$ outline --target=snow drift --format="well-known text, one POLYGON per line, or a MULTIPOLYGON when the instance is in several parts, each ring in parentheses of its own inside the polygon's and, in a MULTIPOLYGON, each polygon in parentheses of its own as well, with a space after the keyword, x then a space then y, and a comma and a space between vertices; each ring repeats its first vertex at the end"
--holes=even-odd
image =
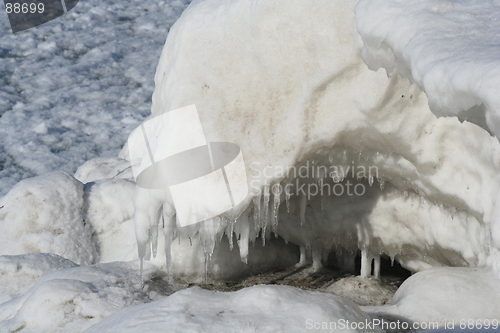
POLYGON ((327 331, 360 332, 381 332, 378 327, 373 328, 357 327, 346 325, 347 321, 354 323, 370 323, 371 319, 353 303, 334 295, 316 292, 309 292, 286 286, 267 286, 261 285, 230 293, 225 293, 209 291, 196 287, 180 291, 167 298, 147 304, 128 308, 114 314, 102 322, 89 328, 86 332, 136 332, 139 327, 143 330, 154 332, 163 330, 167 326, 171 331, 180 332, 219 332, 223 331, 242 332, 299 332, 307 330, 321 331, 327 326, 327 331), (197 302, 193 303, 194 298, 197 302))

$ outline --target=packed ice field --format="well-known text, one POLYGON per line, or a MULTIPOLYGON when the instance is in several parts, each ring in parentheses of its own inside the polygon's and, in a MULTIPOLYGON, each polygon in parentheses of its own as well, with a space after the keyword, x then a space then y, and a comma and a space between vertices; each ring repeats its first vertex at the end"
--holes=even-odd
POLYGON ((112 1, 83 0, 66 15, 37 27, 12 35, 6 13, 0 20, 0 332, 370 332, 473 328, 496 332, 500 319, 500 97, 500 1, 422 0, 407 2, 392 0, 222 0, 142 2, 130 0, 112 1), (181 228, 171 198, 161 190, 148 190, 136 185, 130 153, 135 148, 128 135, 146 120, 189 105, 195 105, 208 142, 233 142, 241 148, 246 168, 248 196, 232 210, 205 221, 181 228), (318 288, 293 281, 300 276, 312 279, 332 270, 340 274, 318 288), (391 282, 391 264, 412 275, 400 285, 391 282))

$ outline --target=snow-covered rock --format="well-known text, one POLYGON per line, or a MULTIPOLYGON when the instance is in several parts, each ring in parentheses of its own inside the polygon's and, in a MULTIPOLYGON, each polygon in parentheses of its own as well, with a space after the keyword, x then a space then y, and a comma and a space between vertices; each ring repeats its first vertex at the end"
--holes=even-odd
POLYGON ((55 172, 24 180, 20 182, 6 195, 0 199, 0 227, 2 231, 0 235, 0 254, 8 255, 23 254, 42 252, 58 254, 79 264, 92 264, 96 254, 94 245, 91 239, 91 225, 85 223, 82 214, 84 187, 81 183, 67 173, 55 172))
POLYGON ((455 328, 460 328, 460 324, 470 329, 470 324, 485 326, 489 323, 490 329, 498 329, 500 324, 500 280, 490 268, 473 268, 447 267, 445 268, 433 268, 413 275, 402 284, 395 294, 390 305, 382 307, 362 307, 366 311, 375 313, 379 316, 387 315, 400 316, 416 322, 438 323, 440 326, 454 324, 455 328))

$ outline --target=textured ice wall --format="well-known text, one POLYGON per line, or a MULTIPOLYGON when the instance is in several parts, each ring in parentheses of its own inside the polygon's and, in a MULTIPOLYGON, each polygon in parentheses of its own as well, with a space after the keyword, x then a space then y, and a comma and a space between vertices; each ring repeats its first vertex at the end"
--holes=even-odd
MULTIPOLYGON (((368 263, 381 254, 395 258, 408 268, 415 271, 439 265, 482 265, 490 251, 490 233, 493 209, 498 187, 499 143, 484 130, 470 123, 461 123, 455 118, 436 118, 429 109, 426 95, 408 81, 397 76, 389 78, 381 71, 370 71, 361 58, 362 42, 356 30, 354 15, 355 1, 241 1, 207 0, 192 3, 170 31, 156 71, 152 110, 153 116, 188 105, 196 104, 207 140, 233 142, 240 146, 245 157, 250 188, 256 190, 237 209, 206 225, 202 224, 186 233, 192 235, 199 231, 209 257, 219 234, 236 232, 244 262, 248 241, 260 234, 269 239, 272 232, 306 249, 311 248, 318 263, 326 250, 342 247, 347 254, 362 249, 364 274, 369 276, 368 263), (275 171, 303 165, 309 162, 327 166, 347 166, 354 163, 377 167, 380 191, 372 190, 356 202, 345 197, 335 200, 271 194, 270 188, 277 184, 283 187, 301 177, 275 171)), ((138 190, 134 208, 150 218, 135 219, 140 236, 139 245, 144 249, 149 241, 156 242, 156 227, 161 207, 167 200, 161 194, 138 190)), ((175 219, 170 219, 165 230, 168 244, 176 235, 175 219)), ((328 179, 325 174, 300 179, 300 185, 328 179)), ((364 182, 373 186, 373 176, 364 182)))
MULTIPOLYGON (((377 70, 384 67, 388 74, 395 72, 415 83, 428 95, 430 109, 438 116, 457 116, 477 124, 489 130, 498 137, 500 133, 500 100, 498 92, 500 85, 500 22, 498 18, 500 11, 500 3, 496 1, 471 2, 467 1, 433 1, 423 0, 408 2, 385 0, 366 1, 361 0, 355 9, 357 29, 363 40, 363 58, 370 69, 377 70)), ((500 245, 500 223, 494 223, 493 228, 493 240, 500 245)), ((494 219, 500 221, 500 200, 496 205, 494 219)), ((493 159, 498 156, 498 152, 492 149, 491 154, 493 159)), ((490 198, 500 198, 497 193, 490 198)))

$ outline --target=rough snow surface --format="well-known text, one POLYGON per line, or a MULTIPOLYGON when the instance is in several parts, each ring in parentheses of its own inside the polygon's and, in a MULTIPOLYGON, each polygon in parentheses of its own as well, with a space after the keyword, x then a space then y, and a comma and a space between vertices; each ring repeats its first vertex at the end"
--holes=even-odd
POLYGON ((235 292, 226 293, 209 291, 196 287, 180 291, 167 298, 147 304, 128 308, 114 314, 100 323, 89 328, 86 332, 137 332, 137 330, 153 332, 162 331, 167 327, 172 332, 201 332, 206 333, 217 332, 302 332, 306 331, 337 332, 375 332, 379 330, 340 329, 320 328, 314 330, 314 323, 340 323, 344 320, 359 323, 371 322, 370 318, 353 303, 338 296, 316 292, 305 291, 295 288, 284 286, 268 286, 262 285, 248 288, 235 292), (312 327, 308 329, 308 323, 312 327))
POLYGON ((369 67, 375 70, 385 68, 389 74, 396 70, 399 74, 412 80, 422 88, 428 96, 431 109, 438 115, 456 115, 489 128, 495 135, 500 136, 500 98, 497 90, 500 85, 500 2, 496 0, 490 1, 474 1, 460 0, 456 1, 434 0, 400 1, 396 0, 361 0, 356 8, 356 18, 357 28, 364 42, 363 56, 369 67))
POLYGON ((149 115, 153 88, 153 76, 161 50, 170 27, 190 1, 184 0, 151 2, 114 0, 80 1, 76 7, 67 14, 46 24, 12 35, 4 9, 0 18, 0 197, 21 179, 59 170, 74 173, 78 167, 88 160, 97 157, 115 157, 125 142, 130 131, 149 115))

